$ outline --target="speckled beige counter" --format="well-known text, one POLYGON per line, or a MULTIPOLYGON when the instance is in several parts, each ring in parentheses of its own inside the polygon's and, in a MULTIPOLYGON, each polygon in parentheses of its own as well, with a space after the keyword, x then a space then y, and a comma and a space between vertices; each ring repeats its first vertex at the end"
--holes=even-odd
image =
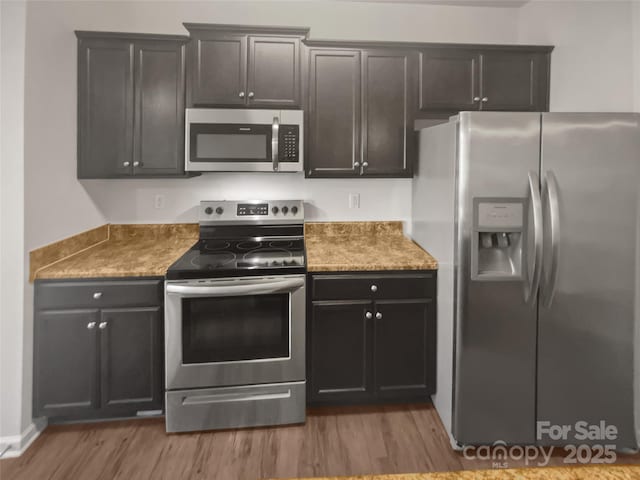
POLYGON ((86 239, 87 232, 39 249, 31 253, 31 263, 32 279, 98 278, 144 276, 164 276, 168 267, 190 248, 198 239, 198 224, 159 224, 157 225, 108 225, 106 238, 96 238, 97 242, 91 245, 77 239, 86 239), (43 263, 48 260, 54 259, 50 264, 43 263), (73 252, 73 245, 77 245, 78 249, 73 252))
POLYGON ((438 268, 437 260, 404 235, 401 222, 351 222, 305 223, 305 242, 307 254, 307 269, 311 272, 334 271, 373 271, 396 270, 433 270, 438 268))
MULTIPOLYGON (((318 477, 313 480, 640 480, 640 466, 581 466, 579 467, 559 467, 498 470, 497 469, 421 474, 373 475, 339 477, 318 477)), ((310 480, 312 479, 294 479, 298 480, 310 480)))

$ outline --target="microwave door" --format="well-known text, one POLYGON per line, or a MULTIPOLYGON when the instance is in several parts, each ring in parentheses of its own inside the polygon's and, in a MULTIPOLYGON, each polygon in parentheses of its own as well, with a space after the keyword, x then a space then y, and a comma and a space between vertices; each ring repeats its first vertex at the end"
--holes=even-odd
POLYGON ((265 167, 272 169, 272 124, 227 124, 191 123, 189 131, 189 153, 188 162, 192 168, 188 170, 211 171, 264 171, 265 167))

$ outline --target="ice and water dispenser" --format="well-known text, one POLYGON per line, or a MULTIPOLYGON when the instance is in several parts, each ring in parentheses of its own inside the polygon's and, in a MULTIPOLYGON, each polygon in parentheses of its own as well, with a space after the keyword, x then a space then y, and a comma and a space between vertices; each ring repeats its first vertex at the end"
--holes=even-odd
POLYGON ((472 239, 472 280, 516 280, 522 278, 522 271, 523 241, 526 235, 524 219, 525 207, 525 200, 518 198, 475 198, 474 203, 474 225, 472 239))

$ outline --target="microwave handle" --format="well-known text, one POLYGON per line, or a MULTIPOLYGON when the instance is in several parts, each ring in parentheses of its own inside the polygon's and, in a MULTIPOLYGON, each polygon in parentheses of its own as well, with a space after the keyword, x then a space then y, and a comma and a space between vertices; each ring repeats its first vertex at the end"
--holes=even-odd
POLYGON ((277 116, 273 118, 272 129, 272 135, 271 142, 272 152, 271 150, 272 156, 273 169, 276 173, 279 168, 279 119, 277 116))

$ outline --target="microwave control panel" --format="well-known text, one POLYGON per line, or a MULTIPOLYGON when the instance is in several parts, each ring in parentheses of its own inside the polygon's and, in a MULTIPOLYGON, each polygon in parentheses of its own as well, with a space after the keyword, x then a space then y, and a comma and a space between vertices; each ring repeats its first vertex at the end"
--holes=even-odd
POLYGON ((279 160, 286 162, 298 162, 299 130, 299 125, 280 125, 279 144, 279 160))

